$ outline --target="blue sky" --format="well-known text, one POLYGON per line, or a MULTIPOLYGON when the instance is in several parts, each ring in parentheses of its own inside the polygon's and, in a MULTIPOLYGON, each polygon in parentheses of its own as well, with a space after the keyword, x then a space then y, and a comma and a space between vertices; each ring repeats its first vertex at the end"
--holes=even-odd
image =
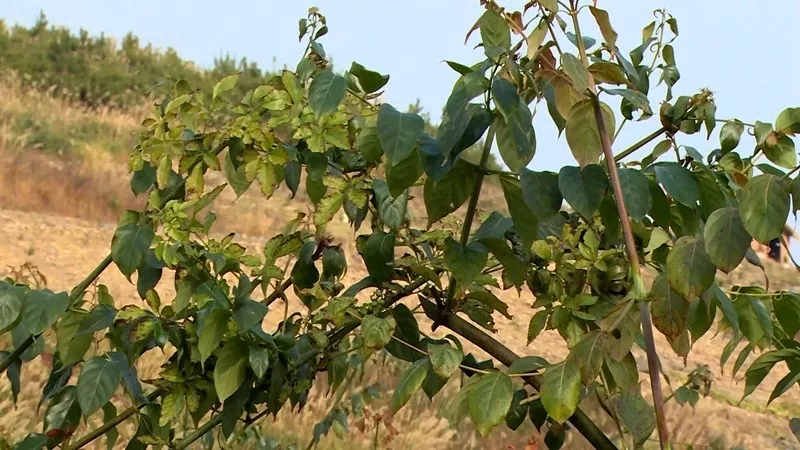
MULTIPOLYGON (((0 2, 0 17, 11 23, 32 24, 43 9, 51 23, 119 37, 131 30, 143 40, 161 48, 174 47, 181 56, 202 65, 210 65, 214 57, 225 53, 257 61, 262 68, 294 66, 305 47, 297 41, 297 19, 304 17, 309 6, 318 6, 327 17, 330 33, 322 39, 327 51, 339 68, 346 68, 355 60, 371 69, 392 75, 386 90, 386 101, 403 108, 418 99, 436 122, 457 75, 442 61, 446 59, 471 64, 482 58, 481 49, 472 49, 479 39, 477 32, 466 46, 463 37, 483 10, 477 0, 409 0, 394 2, 370 0, 264 1, 189 1, 27 0, 0 2)), ((679 94, 690 94, 706 86, 715 93, 719 118, 738 118, 744 122, 773 121, 784 107, 800 105, 800 90, 796 82, 800 69, 800 58, 796 57, 800 42, 796 19, 800 16, 800 1, 780 0, 770 2, 701 0, 598 0, 598 7, 608 9, 613 26, 620 35, 618 45, 625 53, 641 43, 641 28, 653 19, 652 10, 664 7, 678 19, 681 34, 674 46, 681 79, 674 90, 679 94)), ((543 108, 535 120, 538 147, 530 169, 555 170, 566 164, 576 164, 543 108)), ((656 119, 627 125, 614 145, 618 151, 659 126, 656 119)), ((699 135, 679 138, 681 144, 692 145, 704 154, 719 146, 716 132, 709 140, 699 135)), ((600 38, 590 14, 582 19, 583 32, 600 38)), ((525 0, 498 0, 510 10, 522 10, 525 0)), ((663 90, 656 90, 650 98, 657 110, 663 90)), ((753 144, 745 135, 741 154, 749 154, 753 144)))

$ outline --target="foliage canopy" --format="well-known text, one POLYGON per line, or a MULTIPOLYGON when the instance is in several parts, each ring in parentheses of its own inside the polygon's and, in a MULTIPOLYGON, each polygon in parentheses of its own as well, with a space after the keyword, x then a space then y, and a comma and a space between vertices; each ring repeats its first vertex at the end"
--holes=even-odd
MULTIPOLYGON (((748 243, 779 238, 790 211, 798 209, 794 134, 800 130, 800 109, 784 109, 773 123, 718 119, 710 91, 678 96, 673 91, 680 78, 671 44, 678 34, 677 20, 661 9, 642 32, 642 44, 626 54, 618 48, 608 12, 593 6, 542 0, 530 2, 523 12, 509 12, 489 0, 475 25, 484 56, 474 65, 447 62, 459 74, 435 137, 427 132, 421 115, 374 102, 391 78, 355 62, 343 75, 332 72, 320 39, 328 32, 326 20, 314 7, 299 23, 299 38, 309 44, 295 71, 284 70, 233 101, 229 95, 241 82, 241 74, 227 75, 206 91, 180 79, 143 124, 139 141, 130 156, 131 190, 148 198, 145 210, 125 212, 112 239, 110 255, 71 293, 34 289, 9 279, 0 283, 0 328, 14 337, 15 349, 3 352, 3 367, 18 392, 20 365, 38 356, 44 336, 55 331, 58 351, 41 402, 47 405, 43 430, 32 432, 17 448, 78 448, 104 434, 113 445, 115 425, 139 412, 137 432, 126 448, 162 447, 183 448, 212 431, 223 440, 287 406, 302 408, 317 376, 325 372, 332 392, 339 392, 380 352, 411 363, 392 394, 391 409, 396 413, 418 389, 433 398, 449 377, 463 377, 460 406, 483 436, 502 423, 513 429, 531 419, 549 448, 560 448, 569 432, 579 432, 597 448, 640 447, 656 430, 663 447, 669 445, 652 327, 664 335, 675 353, 685 357, 722 311, 719 327, 727 331, 732 349, 721 356, 722 364, 741 340, 762 352, 745 372, 747 397, 779 362, 791 370, 774 390, 770 402, 798 383, 800 366, 800 295, 743 285, 724 292, 715 282, 715 273, 758 261, 748 243), (218 239, 211 234, 214 201, 225 188, 240 196, 254 185, 268 198, 285 189, 293 197, 302 186, 313 203, 313 215, 299 217, 267 242, 261 254, 250 254, 229 235, 218 239), (497 315, 512 318, 497 291, 509 289, 534 300, 526 341, 534 350, 537 336, 545 329, 557 330, 571 350, 562 362, 534 356, 519 357, 491 336, 497 315), (535 170, 536 142, 531 106, 540 106, 563 133, 577 164, 554 172, 535 170), (324 230, 337 213, 343 210, 357 235, 356 247, 369 276, 348 287, 341 281, 352 262, 324 230), (135 285, 146 306, 116 306, 106 287, 91 284, 112 263, 135 285), (654 132, 624 151, 612 154, 615 134, 627 121, 659 121, 654 132), (587 397, 597 398, 623 434, 614 444, 578 406, 587 397), (486 215, 475 213, 482 184, 487 174, 499 175, 506 204, 486 215), (307 309, 284 318, 276 330, 264 330, 261 322, 291 289, 307 309), (136 361, 153 347, 173 351, 157 379, 139 380, 136 361), (684 135, 705 132, 709 138, 720 121, 719 146, 705 156, 678 142, 684 135), (428 225, 419 229, 408 218, 409 189, 422 186, 428 225), (452 331, 444 340, 425 335, 404 299, 415 299, 434 326, 452 331), (654 405, 644 399, 632 347, 646 349, 654 405), (108 423, 80 439, 71 435, 81 421, 101 412, 108 423), (162 302, 157 289, 164 271, 174 271, 176 297, 162 302), (576 18, 589 9, 602 40, 583 34, 576 18), (117 415, 111 397, 121 387, 135 406, 117 415), (486 164, 495 141, 508 171, 489 170, 486 164), (660 108, 651 106, 651 80, 668 87, 660 108), (441 223, 466 204, 466 211, 457 231, 441 223), (461 157, 466 149, 484 140, 478 162, 461 157), (463 338, 493 357, 487 361, 465 350, 463 338), (211 172, 221 172, 228 182, 212 188, 205 185, 211 172), (638 162, 629 158, 635 151, 663 138, 638 162), (642 265, 659 274, 649 288, 644 285, 642 265), (188 412, 194 426, 181 428, 174 419, 188 412), (107 339, 88 357, 98 332, 107 339), (617 112, 604 101, 619 97, 617 112), (67 384, 73 371, 78 373, 76 385, 67 384)), ((313 444, 359 411, 338 404, 315 428, 313 444)), ((698 371, 676 393, 673 401, 695 403, 707 390, 698 371)))

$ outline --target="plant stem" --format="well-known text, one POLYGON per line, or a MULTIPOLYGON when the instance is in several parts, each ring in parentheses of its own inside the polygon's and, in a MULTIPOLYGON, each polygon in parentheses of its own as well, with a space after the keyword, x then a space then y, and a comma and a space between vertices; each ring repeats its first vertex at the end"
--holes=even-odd
MULTIPOLYGON (((596 123, 597 124, 605 157, 619 216, 622 226, 625 243, 635 284, 641 280, 641 270, 631 225, 624 199, 616 163, 612 152, 610 139, 606 130, 598 95, 592 95, 596 123)), ((654 342, 650 313, 647 303, 640 301, 639 306, 646 352, 659 436, 662 450, 668 447, 668 430, 664 413, 664 404, 658 367, 656 350, 654 342)), ((640 299, 633 299, 630 301, 637 301, 640 299)))
MULTIPOLYGON (((539 3, 539 7, 542 14, 546 23, 554 43, 556 48, 560 57, 563 53, 562 50, 557 40, 556 35, 552 26, 551 21, 551 17, 547 15, 543 7, 539 3)), ((553 16, 556 14, 552 12, 553 16)))
MULTIPOLYGON (((460 317, 447 311, 443 311, 441 315, 431 319, 468 340, 508 367, 520 357, 503 344, 460 317)), ((582 410, 577 409, 569 420, 574 427, 598 450, 618 450, 603 432, 582 410)), ((539 392, 541 381, 539 376, 529 376, 522 379, 539 392)), ((426 311, 438 311, 432 302, 420 298, 426 311)))
MULTIPOLYGON (((462 247, 466 246, 468 242, 471 228, 474 218, 487 165, 495 133, 494 127, 490 126, 488 130, 479 165, 480 169, 475 182, 463 223, 460 239, 460 243, 462 247)), ((457 283, 455 279, 451 279, 448 289, 446 298, 445 307, 448 310, 452 310, 457 283)))
POLYGON ((283 295, 284 295, 286 289, 288 289, 292 284, 291 278, 288 278, 282 282, 267 298, 262 302, 267 306, 271 305, 272 303, 283 295))
POLYGON ((182 450, 186 448, 222 422, 223 414, 218 414, 196 429, 173 447, 176 450, 182 450))
MULTIPOLYGON (((71 291, 68 302, 69 305, 79 298, 92 282, 93 283, 99 276, 112 262, 112 258, 110 253, 92 272, 71 291)), ((6 358, 0 362, 0 375, 29 348, 41 334, 34 336, 30 336, 6 358)))
POLYGON ((103 435, 133 415, 139 410, 151 402, 164 393, 163 389, 156 389, 146 397, 147 401, 131 407, 116 416, 96 429, 85 435, 79 439, 69 447, 65 447, 64 450, 76 450, 90 443, 103 435))
POLYGON ((789 172, 782 177, 784 179, 789 179, 791 175, 792 175, 798 171, 799 169, 800 171, 800 165, 799 165, 795 167, 789 172))

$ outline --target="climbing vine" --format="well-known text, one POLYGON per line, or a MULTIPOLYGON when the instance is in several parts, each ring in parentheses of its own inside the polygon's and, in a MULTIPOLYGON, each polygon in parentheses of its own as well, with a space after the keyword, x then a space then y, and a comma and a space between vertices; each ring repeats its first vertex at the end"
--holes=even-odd
MULTIPOLYGON (((483 53, 475 64, 446 63, 459 74, 435 137, 426 133, 423 117, 378 101, 391 78, 355 62, 343 73, 332 72, 321 39, 329 32, 325 17, 314 7, 299 23, 299 39, 308 43, 300 62, 239 98, 231 98, 239 75, 226 76, 209 92, 195 90, 186 80, 174 80, 170 96, 155 105, 130 156, 131 190, 148 200, 144 209, 122 214, 107 256, 72 292, 55 292, 9 279, 0 282, 0 332, 12 336, 13 347, 2 352, 2 363, 16 399, 22 366, 41 355, 46 338, 56 340, 52 369, 41 396, 45 422, 14 447, 78 449, 103 436, 114 446, 119 423, 133 419, 139 425, 126 448, 164 447, 182 449, 213 432, 223 440, 246 435, 259 420, 287 408, 302 408, 315 381, 323 375, 337 400, 370 360, 383 353, 411 363, 391 393, 392 415, 419 389, 432 399, 452 376, 462 378, 459 406, 483 436, 499 425, 515 429, 530 419, 551 449, 561 447, 568 433, 581 433, 596 449, 635 448, 652 438, 669 447, 664 401, 695 404, 711 388, 708 367, 700 367, 666 400, 652 329, 664 335, 675 354, 684 357, 715 322, 730 340, 720 358, 723 365, 740 342, 747 342, 735 373, 752 351, 761 353, 746 370, 744 397, 750 394, 779 362, 790 368, 770 397, 770 403, 800 381, 800 295, 769 290, 769 284, 721 289, 714 278, 743 264, 761 265, 750 244, 779 238, 790 213, 800 209, 794 134, 800 131, 800 108, 786 108, 771 122, 719 118, 711 91, 677 94, 680 77, 672 43, 678 35, 677 20, 662 9, 642 31, 642 44, 625 54, 617 45, 617 34, 605 9, 576 1, 533 0, 521 11, 508 11, 493 1, 481 0, 485 10, 468 34, 483 53), (305 193, 314 213, 297 217, 253 255, 230 234, 213 233, 215 200, 228 188, 238 196, 258 188, 264 197, 305 193), (527 344, 531 355, 519 356, 492 336, 497 315, 516 320, 497 294, 506 290, 532 305, 527 335, 512 337, 527 344), (548 120, 558 129, 573 156, 577 164, 555 172, 536 170, 536 125, 548 120), (112 265, 132 282, 144 303, 117 307, 111 292, 95 280, 112 265), (358 257, 349 259, 325 228, 343 210, 355 235, 358 257), (537 335, 556 329, 570 349, 562 362, 537 357, 537 335), (597 399, 620 433, 613 442, 578 405, 588 396, 597 399), (498 176, 505 204, 485 215, 477 207, 486 175, 498 176), (156 379, 141 380, 136 361, 154 347, 170 352, 156 379), (652 133, 624 150, 615 137, 631 121, 654 123, 652 133), (640 386, 634 346, 644 348, 651 382, 640 386), (698 132, 706 135, 710 146, 705 156, 680 140, 698 132), (419 307, 446 339, 424 333, 413 311, 419 307), (83 436, 74 435, 81 422, 102 414, 105 425, 83 436), (343 283, 349 266, 364 265, 369 275, 351 286, 343 283), (296 295, 305 308, 290 315, 272 304, 296 295), (487 161, 494 144, 509 171, 488 170, 487 161), (425 208, 423 222, 409 216, 409 205, 419 192, 425 208), (164 272, 174 273, 175 298, 161 298, 164 272), (467 161, 460 154, 473 145, 483 146, 479 163, 467 161), (122 410, 110 400, 120 389, 133 407, 122 410), (597 28, 582 31, 578 17, 589 14, 597 28), (276 329, 263 329, 268 314, 281 317, 276 329), (466 353, 466 341, 489 355, 466 353), (650 287, 644 282, 644 270, 656 274, 650 287), (655 86, 666 86, 664 98, 655 99, 655 86)), ((360 411, 337 406, 315 426, 312 446, 360 411)), ((349 394, 366 403, 380 394, 369 387, 349 394)))

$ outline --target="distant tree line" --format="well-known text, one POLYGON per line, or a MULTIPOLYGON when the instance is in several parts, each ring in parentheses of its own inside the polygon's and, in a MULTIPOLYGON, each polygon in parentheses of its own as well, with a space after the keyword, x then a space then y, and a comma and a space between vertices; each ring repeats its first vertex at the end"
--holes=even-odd
POLYGON ((229 56, 216 58, 212 67, 207 70, 181 58, 174 49, 159 50, 150 44, 143 45, 135 35, 128 33, 120 42, 103 34, 92 36, 82 28, 76 35, 67 28, 50 25, 43 11, 34 25, 29 28, 19 25, 10 26, 0 19, 0 68, 18 73, 26 85, 52 90, 55 95, 71 97, 88 106, 115 106, 119 107, 140 106, 147 97, 163 95, 170 88, 169 78, 186 79, 192 86, 210 91, 218 79, 235 72, 241 73, 235 96, 264 83, 271 74, 244 58, 238 61, 229 56))

